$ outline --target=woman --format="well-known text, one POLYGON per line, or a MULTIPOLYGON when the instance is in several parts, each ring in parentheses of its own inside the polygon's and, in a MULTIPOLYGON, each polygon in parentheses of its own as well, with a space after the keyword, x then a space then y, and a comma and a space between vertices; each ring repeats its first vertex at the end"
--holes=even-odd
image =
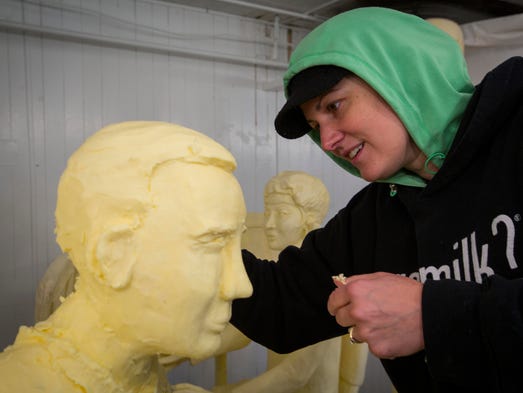
POLYGON ((380 358, 398 392, 519 392, 523 387, 516 354, 523 350, 522 288, 523 240, 520 227, 523 199, 523 137, 523 58, 512 58, 491 71, 477 87, 472 86, 460 48, 450 36, 418 17, 383 8, 361 8, 338 15, 316 28, 296 47, 284 78, 287 101, 274 122, 279 135, 291 139, 307 134, 346 170, 371 182, 346 205, 325 227, 309 233, 300 248, 289 247, 282 251, 277 264, 263 263, 244 250, 244 263, 255 291, 252 298, 233 302, 233 323, 249 337, 276 351, 287 352, 348 332, 354 342, 367 342, 371 351, 380 358), (332 276, 347 275, 346 283, 333 283, 332 276))

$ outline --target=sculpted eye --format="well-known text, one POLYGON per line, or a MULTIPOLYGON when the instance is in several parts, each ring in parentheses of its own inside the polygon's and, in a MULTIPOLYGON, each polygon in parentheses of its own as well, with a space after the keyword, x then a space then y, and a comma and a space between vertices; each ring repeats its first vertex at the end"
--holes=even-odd
POLYGON ((220 249, 226 246, 230 240, 232 235, 231 233, 208 233, 203 235, 196 238, 195 246, 202 247, 212 249, 220 249))
POLYGON ((290 214, 290 212, 288 210, 284 209, 279 209, 278 212, 279 215, 282 216, 286 216, 290 214))

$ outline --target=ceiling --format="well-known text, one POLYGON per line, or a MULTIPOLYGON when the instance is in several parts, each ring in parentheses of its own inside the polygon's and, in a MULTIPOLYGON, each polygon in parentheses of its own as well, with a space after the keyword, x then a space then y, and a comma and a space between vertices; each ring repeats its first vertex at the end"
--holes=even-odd
POLYGON ((365 6, 378 6, 391 8, 417 15, 423 18, 436 17, 451 19, 460 24, 515 14, 523 13, 523 0, 459 0, 433 1, 385 0, 381 1, 367 0, 288 0, 284 1, 278 0, 165 0, 168 2, 206 9, 241 16, 269 21, 274 21, 275 17, 279 17, 279 22, 285 25, 307 28, 313 28, 324 20, 341 12, 365 6))

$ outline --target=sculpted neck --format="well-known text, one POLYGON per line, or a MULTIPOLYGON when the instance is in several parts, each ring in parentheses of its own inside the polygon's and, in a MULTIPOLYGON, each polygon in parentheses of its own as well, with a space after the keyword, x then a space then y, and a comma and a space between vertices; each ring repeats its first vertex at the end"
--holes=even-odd
MULTIPOLYGON (((127 337, 122 337, 103 321, 93 305, 82 292, 75 292, 67 298, 48 320, 34 326, 41 329, 58 340, 66 342, 88 358, 98 364, 101 372, 107 371, 116 385, 122 386, 126 392, 149 391, 143 387, 151 384, 155 388, 158 383, 158 361, 157 356, 145 353, 140 344, 127 337)), ((89 375, 85 375, 86 380, 91 377, 89 375)))

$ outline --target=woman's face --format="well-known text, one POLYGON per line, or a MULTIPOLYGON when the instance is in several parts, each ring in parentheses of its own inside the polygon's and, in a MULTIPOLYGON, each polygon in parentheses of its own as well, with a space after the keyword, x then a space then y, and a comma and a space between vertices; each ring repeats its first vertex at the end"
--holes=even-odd
POLYGON ((329 91, 304 103, 300 106, 309 124, 320 132, 321 144, 323 149, 349 162, 360 171, 361 177, 368 181, 374 181, 388 178, 402 168, 408 169, 418 173, 423 170, 424 159, 422 154, 410 137, 404 125, 392 109, 370 86, 360 78, 353 76, 343 79, 329 91))
POLYGON ((265 207, 264 216, 265 228, 264 228, 269 247, 274 250, 281 250, 289 245, 300 245, 306 233, 304 218, 301 209, 295 203, 290 195, 279 193, 270 193, 265 199, 265 207))

